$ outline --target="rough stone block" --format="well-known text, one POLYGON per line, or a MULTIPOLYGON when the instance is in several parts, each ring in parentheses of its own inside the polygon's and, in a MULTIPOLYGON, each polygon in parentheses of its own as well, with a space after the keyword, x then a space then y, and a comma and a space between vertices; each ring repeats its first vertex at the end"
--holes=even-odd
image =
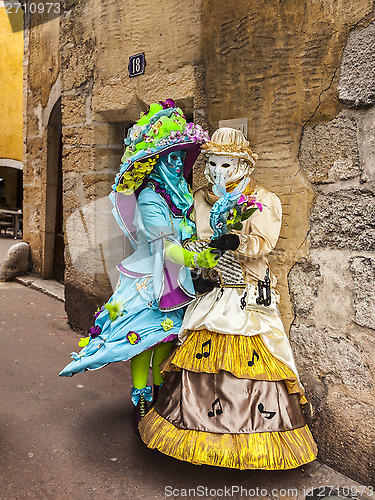
POLYGON ((25 274, 29 271, 29 257, 30 249, 28 243, 24 242, 20 242, 11 246, 8 251, 5 259, 2 264, 0 268, 0 281, 11 281, 14 277, 25 274))
MULTIPOLYGON (((321 281, 316 295, 313 299, 313 307, 310 314, 304 317, 297 312, 294 323, 298 326, 301 323, 308 325, 312 325, 319 329, 332 328, 337 331, 341 331, 345 332, 352 331, 354 318, 353 289, 353 282, 349 267, 349 259, 352 255, 350 251, 335 250, 324 248, 310 251, 309 259, 313 264, 319 264, 319 269, 321 276, 321 281)), ((303 295, 294 295, 295 306, 301 308, 300 300, 303 299, 303 295)), ((301 279, 305 279, 309 283, 309 277, 308 275, 301 279)))
POLYGON ((39 206, 32 205, 24 205, 23 221, 24 223, 24 234, 29 231, 36 233, 40 232, 40 227, 42 215, 39 206))
POLYGON ((345 110, 330 122, 311 126, 307 126, 304 130, 300 145, 299 159, 310 182, 314 184, 325 183, 330 183, 355 177, 360 173, 358 144, 357 143, 357 119, 351 111, 345 110))
POLYGON ((318 445, 320 459, 332 467, 358 480, 363 484, 370 485, 375 484, 375 449, 374 445, 375 437, 375 430, 374 406, 358 400, 354 394, 346 395, 344 387, 336 388, 328 388, 328 395, 321 401, 321 405, 315 413, 311 423, 311 428, 318 445))
POLYGON ((373 108, 367 110, 360 122, 358 141, 360 153, 360 157, 362 166, 361 181, 364 182, 371 182, 375 181, 375 167, 374 169, 375 161, 375 109, 373 108))
POLYGON ((123 153, 123 147, 120 145, 116 146, 107 146, 97 147, 93 148, 93 152, 94 162, 96 167, 96 171, 100 172, 104 170, 108 171, 109 170, 114 178, 119 169, 120 164, 123 153))
POLYGON ((28 83, 34 97, 37 96, 42 108, 46 107, 51 90, 58 77, 60 69, 59 60, 59 28, 60 20, 57 16, 55 19, 51 19, 47 22, 32 27, 30 31, 29 46, 28 83))
POLYGON ((67 200, 66 197, 73 198, 78 198, 83 197, 84 201, 84 196, 82 182, 80 174, 75 172, 69 172, 64 175, 63 191, 64 195, 64 212, 66 208, 65 204, 67 200))
POLYGON ((36 207, 41 207, 43 202, 45 199, 45 187, 41 182, 37 184, 36 183, 28 185, 27 184, 26 190, 27 188, 28 200, 29 204, 36 207))
POLYGON ((63 147, 63 169, 64 173, 69 172, 78 172, 87 171, 91 167, 92 153, 92 147, 87 147, 73 148, 63 147))
POLYGON ((289 287, 292 299, 294 305, 295 313, 303 317, 308 316, 313 309, 318 292, 318 288, 322 278, 319 264, 306 260, 302 261, 302 262, 295 264, 289 273, 288 278, 289 287))
POLYGON ((355 298, 354 302, 355 306, 355 319, 356 323, 362 326, 375 329, 375 258, 359 257, 355 257, 350 260, 350 270, 352 273, 354 281, 354 290, 355 298))
POLYGON ((78 44, 66 44, 61 52, 61 65, 63 70, 62 75, 62 87, 64 91, 79 87, 89 80, 93 73, 95 62, 95 41, 89 38, 78 44))
POLYGON ((64 126, 67 126, 85 122, 86 118, 86 110, 85 106, 86 100, 86 96, 82 95, 72 95, 66 96, 65 94, 62 98, 62 122, 64 126))
POLYGON ((27 138, 26 141, 26 153, 30 155, 35 159, 36 158, 42 158, 44 154, 45 155, 43 138, 41 137, 36 137, 32 138, 27 138))
POLYGON ((120 146, 123 151, 124 147, 123 143, 124 137, 124 123, 97 122, 93 122, 92 125, 94 133, 94 145, 105 145, 120 146))
POLYGON ((27 115, 26 132, 26 136, 27 138, 31 138, 36 137, 40 135, 40 117, 35 113, 30 113, 27 115))
POLYGON ((124 137, 124 123, 92 122, 91 125, 79 126, 63 126, 63 136, 64 144, 77 147, 84 146, 116 146, 120 148, 122 153, 124 147, 123 143, 124 137))
POLYGON ((93 128, 90 126, 63 126, 62 130, 63 132, 63 141, 65 145, 73 146, 77 147, 84 146, 91 146, 94 144, 93 133, 93 128))
POLYGON ((97 174, 91 173, 93 174, 82 175, 82 182, 84 187, 86 200, 93 200, 97 198, 108 196, 111 191, 111 186, 113 183, 114 178, 114 174, 97 173, 97 174))
POLYGON ((93 325, 95 320, 94 315, 96 309, 104 303, 109 297, 110 293, 104 294, 98 289, 98 286, 89 288, 73 283, 67 282, 65 285, 65 307, 69 320, 70 326, 77 331, 84 332, 88 332, 93 325))
POLYGON ((339 97, 346 105, 354 107, 375 105, 375 22, 363 29, 353 30, 349 35, 348 40, 342 58, 340 75, 338 87, 339 97))
POLYGON ((368 353, 358 342, 347 335, 327 329, 319 329, 313 326, 307 326, 302 324, 298 326, 292 325, 290 338, 297 361, 302 373, 308 372, 317 379, 329 384, 344 385, 348 388, 355 391, 364 390, 373 390, 373 378, 369 364, 368 353))
POLYGON ((324 195, 318 195, 310 214, 311 224, 312 225, 310 234, 311 240, 311 246, 314 248, 322 248, 327 247, 331 248, 372 251, 375 247, 375 197, 373 193, 366 189, 354 189, 352 190, 344 190, 324 195))

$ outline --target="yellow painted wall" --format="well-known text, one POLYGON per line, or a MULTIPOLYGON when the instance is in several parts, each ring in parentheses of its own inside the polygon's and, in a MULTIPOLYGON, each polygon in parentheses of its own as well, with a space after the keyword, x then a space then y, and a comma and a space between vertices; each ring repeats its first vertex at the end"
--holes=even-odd
POLYGON ((13 26, 17 31, 13 32, 5 7, 0 7, 0 158, 7 158, 22 161, 23 153, 23 33, 22 29, 23 17, 21 8, 17 13, 12 13, 13 18, 12 20, 13 26))

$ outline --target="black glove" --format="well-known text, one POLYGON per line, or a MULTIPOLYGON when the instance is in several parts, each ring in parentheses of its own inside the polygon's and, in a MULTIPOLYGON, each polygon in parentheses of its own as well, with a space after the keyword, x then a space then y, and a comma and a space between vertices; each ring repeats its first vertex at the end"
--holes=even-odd
POLYGON ((194 287, 197 294, 200 295, 210 292, 215 287, 210 280, 203 278, 201 274, 197 272, 193 269, 190 270, 194 287))
POLYGON ((210 243, 209 244, 210 247, 218 249, 223 253, 228 250, 236 250, 238 247, 240 243, 240 239, 238 235, 233 233, 227 233, 216 239, 211 239, 210 243))

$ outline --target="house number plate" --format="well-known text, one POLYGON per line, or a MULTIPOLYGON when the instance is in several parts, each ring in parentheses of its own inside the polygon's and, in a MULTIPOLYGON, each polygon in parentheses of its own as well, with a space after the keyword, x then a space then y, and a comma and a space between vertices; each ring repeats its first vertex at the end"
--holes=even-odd
POLYGON ((138 76, 144 74, 146 62, 145 61, 145 53, 143 52, 138 54, 129 57, 129 77, 133 77, 138 76))

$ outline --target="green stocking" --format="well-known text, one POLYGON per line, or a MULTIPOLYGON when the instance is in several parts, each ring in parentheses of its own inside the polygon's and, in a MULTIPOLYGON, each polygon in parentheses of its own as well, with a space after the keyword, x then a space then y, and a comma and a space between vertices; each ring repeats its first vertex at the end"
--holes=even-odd
POLYGON ((161 374, 159 365, 164 361, 171 351, 174 344, 171 340, 170 342, 162 342, 155 346, 154 351, 152 362, 153 382, 155 385, 159 385, 163 383, 163 379, 161 374))
POLYGON ((133 385, 136 389, 142 389, 146 387, 150 362, 152 351, 152 349, 147 349, 141 353, 131 359, 131 371, 132 375, 133 385))

